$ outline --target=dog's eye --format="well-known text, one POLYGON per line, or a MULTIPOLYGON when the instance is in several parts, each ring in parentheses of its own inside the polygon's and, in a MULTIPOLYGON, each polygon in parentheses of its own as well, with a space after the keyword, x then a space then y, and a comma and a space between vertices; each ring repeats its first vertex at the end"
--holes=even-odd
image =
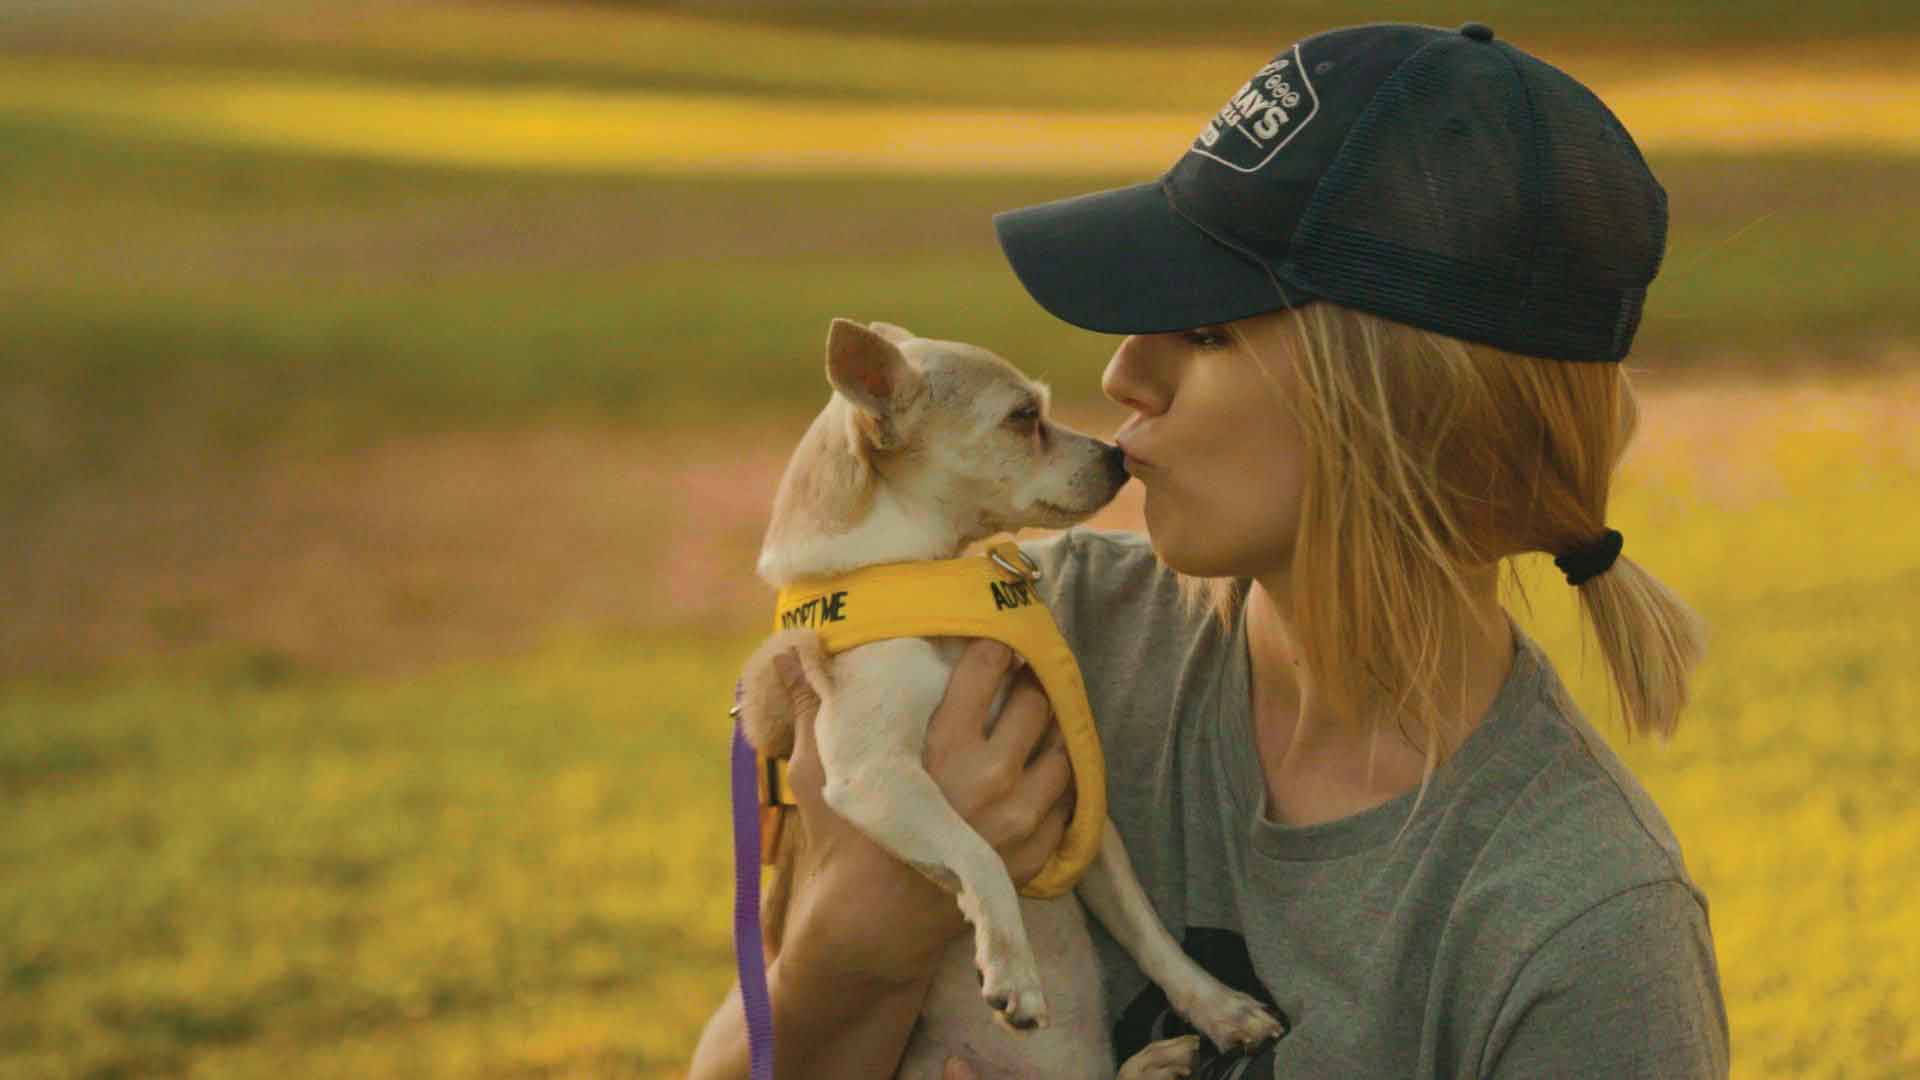
POLYGON ((1015 426, 1026 428, 1030 428, 1039 420, 1039 412, 1037 408, 1032 406, 1025 406, 1014 411, 1008 415, 1007 422, 1015 426))

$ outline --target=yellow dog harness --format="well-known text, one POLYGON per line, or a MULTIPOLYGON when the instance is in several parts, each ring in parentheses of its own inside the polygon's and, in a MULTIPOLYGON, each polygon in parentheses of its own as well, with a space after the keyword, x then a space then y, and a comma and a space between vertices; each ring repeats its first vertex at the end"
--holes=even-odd
MULTIPOLYGON (((890 638, 938 636, 988 637, 1005 643, 1033 667, 1051 703, 1075 777, 1077 803, 1059 848, 1021 892, 1032 897, 1055 897, 1071 889, 1097 853, 1107 815, 1104 762, 1080 670, 1066 642, 1034 586, 1040 570, 1013 542, 1002 542, 981 555, 946 560, 877 565, 831 579, 799 583, 780 590, 774 629, 811 629, 820 633, 827 654, 890 638)), ((760 768, 763 807, 794 806, 782 763, 762 759, 760 768)))

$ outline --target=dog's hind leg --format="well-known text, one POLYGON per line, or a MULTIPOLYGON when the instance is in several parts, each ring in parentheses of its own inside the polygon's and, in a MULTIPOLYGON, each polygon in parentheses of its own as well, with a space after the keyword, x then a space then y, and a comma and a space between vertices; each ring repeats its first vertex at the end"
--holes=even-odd
POLYGON ((947 888, 956 889, 960 910, 975 930, 975 962, 982 975, 982 995, 1012 1027, 1025 1029, 1045 1024, 1047 1016, 1038 971, 1019 911, 1017 895, 1000 857, 952 808, 917 759, 870 760, 859 775, 829 780, 824 793, 827 803, 887 849, 947 888))
POLYGON ((1015 1029, 1042 1026, 1048 1019, 1038 971, 1012 882, 998 853, 959 816, 925 770, 922 758, 928 720, 944 693, 948 670, 923 639, 894 639, 843 653, 834 661, 838 692, 822 712, 815 729, 826 781, 823 795, 831 807, 892 853, 958 894, 960 910, 974 928, 976 965, 982 975, 982 995, 1015 1029))
POLYGON ((1170 1004, 1223 1051, 1256 1045, 1284 1034, 1284 1027, 1258 1000, 1225 986, 1183 951, 1161 922, 1139 882, 1114 823, 1106 821, 1099 854, 1077 886, 1076 894, 1135 960, 1143 972, 1166 992, 1170 1004))

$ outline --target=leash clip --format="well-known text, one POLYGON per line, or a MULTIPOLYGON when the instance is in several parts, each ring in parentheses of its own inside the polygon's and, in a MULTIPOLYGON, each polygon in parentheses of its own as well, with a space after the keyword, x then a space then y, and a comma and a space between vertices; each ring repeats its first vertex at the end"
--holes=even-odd
POLYGON ((1002 543, 988 549, 988 558, 1008 573, 1031 582, 1038 582, 1043 574, 1037 564, 1021 549, 1014 543, 1002 543), (1015 565, 1013 560, 1017 560, 1019 565, 1015 565))

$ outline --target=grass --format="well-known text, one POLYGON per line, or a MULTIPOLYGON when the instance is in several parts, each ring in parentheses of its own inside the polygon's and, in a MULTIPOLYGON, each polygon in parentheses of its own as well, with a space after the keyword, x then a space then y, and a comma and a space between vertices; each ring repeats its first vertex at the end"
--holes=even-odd
POLYGON ((0 848, 0 1075, 360 1075, 669 1075, 687 1054, 686 1033, 725 986, 729 944, 724 909, 712 888, 728 876, 710 681, 738 648, 677 641, 574 646, 500 669, 454 667, 414 682, 380 685, 312 683, 237 662, 84 692, 14 686, 0 700, 0 792, 10 821, 0 848))

